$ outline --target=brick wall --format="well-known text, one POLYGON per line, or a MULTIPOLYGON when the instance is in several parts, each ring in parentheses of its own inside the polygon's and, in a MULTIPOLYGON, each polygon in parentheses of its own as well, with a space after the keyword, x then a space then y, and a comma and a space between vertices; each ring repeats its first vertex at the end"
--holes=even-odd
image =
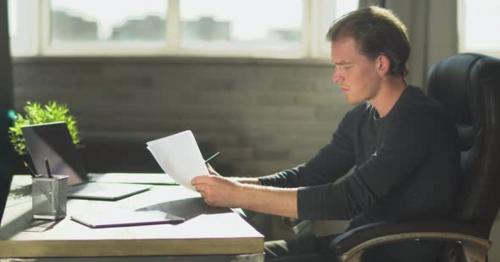
POLYGON ((144 171, 161 172, 145 148, 144 142, 187 129, 193 131, 205 156, 221 150, 222 154, 215 163, 222 171, 243 175, 263 175, 293 166, 306 160, 322 145, 328 142, 338 122, 349 107, 345 103, 342 95, 330 80, 331 68, 327 63, 241 60, 112 58, 73 59, 53 58, 49 59, 18 59, 14 61, 15 105, 18 110, 28 101, 44 102, 54 100, 67 103, 78 121, 84 145, 93 150, 86 158, 93 171, 109 171, 114 168, 118 171, 144 171))
MULTIPOLYGON (((333 131, 343 115, 349 109, 339 91, 330 81, 331 68, 328 64, 306 63, 292 63, 241 61, 177 60, 115 59, 16 59, 14 63, 15 105, 19 110, 27 100, 43 102, 51 99, 67 103, 78 121, 84 142, 91 152, 87 154, 87 165, 94 171, 142 171, 162 172, 145 149, 145 141, 187 129, 192 129, 206 156, 218 150, 224 154, 214 162, 218 169, 239 174, 256 175, 271 173, 304 161, 329 140, 333 131)), ((281 219, 274 219, 273 229, 262 229, 270 239, 279 239, 292 233, 281 224, 281 219)), ((346 224, 342 222, 320 222, 315 225, 314 231, 321 234, 341 231, 346 224)), ((499 243, 500 223, 495 223, 492 234, 493 243, 499 243)), ((498 249, 494 246, 490 251, 490 259, 500 257, 498 249)), ((266 222, 256 222, 266 228, 266 222)))

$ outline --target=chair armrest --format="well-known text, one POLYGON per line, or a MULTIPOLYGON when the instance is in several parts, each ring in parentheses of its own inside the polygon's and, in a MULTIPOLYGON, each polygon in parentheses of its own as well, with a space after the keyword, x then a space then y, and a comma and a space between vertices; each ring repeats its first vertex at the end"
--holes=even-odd
POLYGON ((370 224, 349 230, 335 238, 329 245, 336 254, 342 254, 342 261, 346 261, 350 257, 360 257, 365 250, 372 247, 399 241, 429 239, 456 242, 460 242, 466 250, 475 254, 487 251, 491 245, 490 241, 484 238, 485 233, 485 229, 478 229, 478 227, 465 223, 461 223, 449 221, 425 221, 421 222, 389 223, 376 223, 370 224))

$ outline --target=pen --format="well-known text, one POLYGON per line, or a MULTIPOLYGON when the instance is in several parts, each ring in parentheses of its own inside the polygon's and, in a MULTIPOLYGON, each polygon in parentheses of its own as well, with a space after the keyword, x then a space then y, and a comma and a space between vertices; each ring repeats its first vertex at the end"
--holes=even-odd
POLYGON ((26 167, 32 177, 35 178, 37 177, 37 175, 29 166, 26 161, 23 161, 24 166, 26 167))
POLYGON ((219 155, 220 155, 220 152, 218 152, 216 153, 208 158, 208 159, 205 160, 205 164, 206 164, 213 159, 219 155))
POLYGON ((50 178, 54 177, 52 176, 50 168, 48 159, 46 157, 45 160, 45 165, 47 170, 47 174, 49 178, 50 178))

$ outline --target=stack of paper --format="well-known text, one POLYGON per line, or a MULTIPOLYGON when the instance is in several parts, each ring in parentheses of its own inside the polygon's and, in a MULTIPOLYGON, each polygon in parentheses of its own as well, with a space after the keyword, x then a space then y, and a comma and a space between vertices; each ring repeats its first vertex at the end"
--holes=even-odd
POLYGON ((188 130, 170 136, 147 142, 147 147, 163 170, 178 183, 190 189, 195 190, 191 185, 191 181, 194 177, 202 175, 208 175, 209 173, 205 164, 202 156, 193 134, 190 130, 188 130))

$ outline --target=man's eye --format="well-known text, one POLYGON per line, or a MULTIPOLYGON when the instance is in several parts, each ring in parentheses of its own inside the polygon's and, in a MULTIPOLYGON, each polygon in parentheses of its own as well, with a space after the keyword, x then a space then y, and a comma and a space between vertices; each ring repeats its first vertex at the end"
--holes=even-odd
POLYGON ((333 68, 334 71, 337 70, 345 71, 353 67, 353 65, 352 64, 348 64, 346 65, 334 65, 333 68))

